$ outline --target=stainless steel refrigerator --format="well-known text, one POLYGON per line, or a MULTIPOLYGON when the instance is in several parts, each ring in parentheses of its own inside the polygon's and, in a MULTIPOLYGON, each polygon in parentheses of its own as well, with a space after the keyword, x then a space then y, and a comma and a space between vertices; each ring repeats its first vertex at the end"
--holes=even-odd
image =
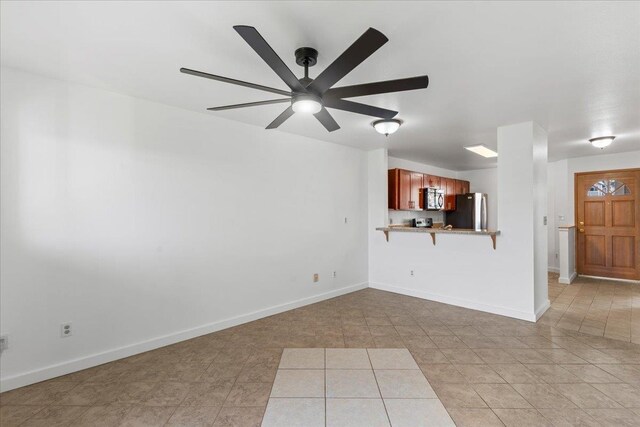
POLYGON ((487 195, 483 193, 468 193, 456 196, 456 209, 446 213, 446 225, 450 225, 454 228, 472 229, 478 231, 487 229, 487 195))

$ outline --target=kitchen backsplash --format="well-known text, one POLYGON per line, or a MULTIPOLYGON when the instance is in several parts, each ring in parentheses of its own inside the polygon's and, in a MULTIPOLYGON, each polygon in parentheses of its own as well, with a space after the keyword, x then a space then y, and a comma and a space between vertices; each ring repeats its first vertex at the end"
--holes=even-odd
POLYGON ((432 218, 433 223, 440 223, 444 222, 444 213, 440 211, 409 211, 393 210, 389 210, 389 218, 390 224, 401 224, 410 225, 412 218, 432 218))

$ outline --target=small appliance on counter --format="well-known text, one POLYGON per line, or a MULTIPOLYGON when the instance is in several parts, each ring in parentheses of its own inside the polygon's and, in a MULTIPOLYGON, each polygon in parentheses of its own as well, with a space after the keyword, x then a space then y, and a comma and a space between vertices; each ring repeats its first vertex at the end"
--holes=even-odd
POLYGON ((483 193, 469 193, 456 196, 456 210, 446 213, 446 225, 455 228, 471 229, 477 231, 481 231, 487 229, 487 195, 483 193))
POLYGON ((433 226, 432 218, 415 218, 413 219, 412 220, 412 226, 418 228, 429 228, 433 226))
POLYGON ((444 191, 436 188, 423 188, 423 198, 426 202, 425 207, 426 210, 442 210, 444 207, 444 200, 445 196, 444 191))

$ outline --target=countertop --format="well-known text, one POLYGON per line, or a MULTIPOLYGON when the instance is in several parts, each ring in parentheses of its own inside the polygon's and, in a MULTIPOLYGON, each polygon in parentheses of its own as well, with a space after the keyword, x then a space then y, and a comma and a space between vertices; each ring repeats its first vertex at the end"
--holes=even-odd
POLYGON ((497 230, 484 230, 478 231, 471 229, 465 229, 459 228, 455 229, 433 228, 420 227, 398 226, 393 226, 389 227, 382 227, 376 228, 377 231, 390 232, 388 231, 397 232, 404 232, 425 233, 448 234, 455 234, 478 235, 499 235, 501 231, 497 230))
POLYGON ((401 226, 391 226, 387 227, 380 227, 375 229, 378 231, 382 231, 386 237, 387 243, 389 240, 389 232, 400 232, 417 233, 428 234, 431 236, 434 246, 436 243, 436 234, 442 234, 472 235, 479 236, 489 236, 492 242, 493 249, 496 250, 496 236, 500 234, 500 230, 485 230, 477 231, 473 229, 461 229, 463 228, 452 229, 417 227, 401 226))

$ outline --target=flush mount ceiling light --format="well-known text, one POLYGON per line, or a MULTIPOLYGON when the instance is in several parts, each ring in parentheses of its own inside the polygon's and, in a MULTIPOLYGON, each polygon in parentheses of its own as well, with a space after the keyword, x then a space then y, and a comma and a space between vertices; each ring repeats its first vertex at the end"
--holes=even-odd
POLYGON ((378 120, 373 122, 373 126, 377 132, 386 136, 392 134, 398 130, 402 122, 397 119, 384 119, 378 120))
POLYGON ((482 156, 486 158, 493 158, 498 156, 498 153, 481 144, 479 145, 467 146, 463 148, 482 156))
POLYGON ((590 139, 589 141, 594 147, 602 149, 612 144, 612 143, 615 138, 615 136, 605 136, 603 137, 599 137, 590 139))
POLYGON ((295 113, 315 114, 321 111, 322 107, 321 102, 319 98, 309 94, 303 95, 297 95, 292 98, 292 108, 295 113))

